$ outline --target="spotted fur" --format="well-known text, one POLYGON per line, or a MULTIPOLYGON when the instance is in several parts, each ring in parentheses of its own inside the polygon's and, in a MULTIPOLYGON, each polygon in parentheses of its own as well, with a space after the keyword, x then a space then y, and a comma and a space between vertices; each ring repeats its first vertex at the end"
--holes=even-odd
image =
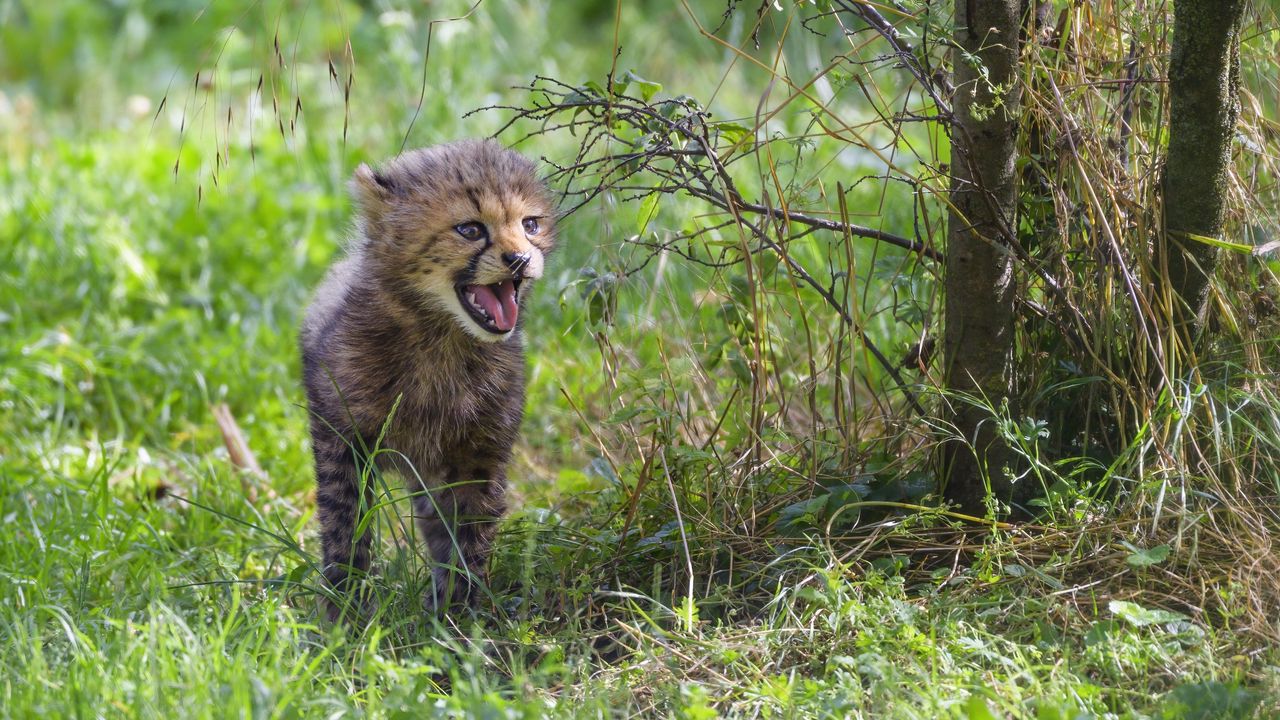
POLYGON ((462 306, 461 287, 518 282, 518 305, 522 311, 531 283, 542 275, 544 257, 554 242, 554 202, 530 161, 492 141, 464 141, 407 152, 376 170, 361 164, 350 185, 359 210, 354 241, 317 291, 302 327, 301 346, 317 478, 316 498, 326 580, 341 593, 351 593, 370 564, 370 534, 355 534, 363 508, 371 506, 370 466, 399 475, 413 493, 413 515, 433 568, 427 606, 439 609, 455 601, 475 600, 475 585, 484 581, 491 540, 505 508, 506 470, 524 410, 523 311, 508 333, 486 328, 462 306), (467 240, 462 225, 481 222, 486 236, 467 240))

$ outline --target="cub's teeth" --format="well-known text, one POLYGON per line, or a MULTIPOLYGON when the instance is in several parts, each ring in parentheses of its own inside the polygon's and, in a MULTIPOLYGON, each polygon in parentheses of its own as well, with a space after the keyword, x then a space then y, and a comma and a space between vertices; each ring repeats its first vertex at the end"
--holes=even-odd
POLYGON ((467 300, 472 306, 479 307, 477 301, 476 297, 474 292, 467 294, 467 300))

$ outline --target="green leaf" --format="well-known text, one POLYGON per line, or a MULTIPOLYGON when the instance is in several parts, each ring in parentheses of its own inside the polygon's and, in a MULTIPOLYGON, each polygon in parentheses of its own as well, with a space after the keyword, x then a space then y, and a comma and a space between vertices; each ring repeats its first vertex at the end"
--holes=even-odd
POLYGON ((578 105, 582 105, 590 103, 593 99, 588 95, 579 90, 575 90, 568 93, 564 98, 563 105, 569 106, 578 105))
POLYGON ((1244 254, 1254 254, 1254 247, 1251 245, 1226 241, 1220 239, 1188 232, 1174 232, 1189 239, 1223 249, 1244 254))
POLYGON ((557 473, 555 486, 558 492, 568 495, 571 494, 590 491, 596 489, 597 485, 587 474, 580 470, 569 468, 562 468, 557 473))
POLYGON ((585 268, 579 273, 582 277, 591 279, 579 280, 579 295, 586 302, 587 318, 590 325, 612 324, 616 303, 618 276, 610 271, 592 277, 587 271, 592 269, 585 268))
POLYGON ((1124 601, 1111 601, 1108 605, 1108 609, 1118 617, 1136 627, 1143 627, 1153 625, 1188 620, 1186 616, 1178 613, 1161 609, 1149 609, 1135 603, 1124 601))
POLYGON ((613 413, 610 417, 605 420, 606 424, 618 424, 634 418, 641 414, 650 410, 650 408, 636 404, 613 413))
POLYGON ((659 103, 659 112, 661 116, 667 119, 674 119, 680 111, 687 109, 683 104, 674 100, 667 100, 659 103))
POLYGON ((655 192, 646 196, 641 203, 640 210, 637 217, 637 224, 636 228, 638 234, 643 234, 658 212, 660 193, 655 192))
POLYGON ((1158 717, 1162 720, 1242 720, 1252 717, 1256 707, 1263 699, 1262 694, 1249 689, 1213 681, 1178 686, 1165 696, 1158 717))
POLYGON ((965 717, 969 720, 997 720, 995 716, 990 709, 986 701, 980 695, 974 694, 969 697, 965 710, 965 717))
POLYGON ((1134 568, 1144 568, 1162 563, 1169 557, 1170 547, 1166 544, 1162 544, 1149 549, 1144 549, 1123 541, 1123 545, 1131 552, 1126 558, 1126 563, 1134 568))
POLYGON ((888 502, 918 502, 936 489, 936 481, 930 472, 916 470, 901 476, 890 477, 872 486, 867 498, 869 500, 888 502))
POLYGON ((685 632, 691 631, 698 623, 698 609, 695 601, 690 596, 684 596, 676 609, 677 615, 685 632))
POLYGON ((640 93, 643 100, 647 102, 656 94, 662 90, 662 85, 658 83, 643 78, 632 71, 627 71, 622 78, 625 82, 636 85, 640 89, 640 93))
POLYGON ((1114 620, 1106 619, 1094 623, 1090 629, 1084 636, 1084 642, 1087 647, 1092 647, 1108 641, 1111 636, 1119 632, 1120 626, 1118 622, 1114 620))
POLYGON ((778 516, 779 526, 784 532, 796 532, 808 527, 814 527, 818 525, 822 514, 826 507, 828 498, 824 495, 793 503, 781 509, 778 516))
POLYGON ((584 470, 584 474, 589 477, 595 476, 606 480, 612 484, 616 485, 620 483, 618 476, 614 471, 611 464, 604 457, 594 457, 584 470))
POLYGON ((749 386, 752 381, 752 374, 749 366, 746 360, 740 352, 735 348, 729 350, 726 359, 731 369, 739 382, 743 386, 749 386))
POLYGON ((871 567, 876 570, 887 575, 899 575, 910 566, 911 562, 910 556, 896 554, 892 555, 878 557, 872 560, 871 567))
POLYGON ((312 567, 306 563, 302 563, 292 568, 288 573, 271 578, 266 579, 263 583, 265 587, 275 588, 279 588, 302 584, 312 571, 312 567))
POLYGON ((738 304, 747 307, 751 307, 751 285, 745 275, 734 275, 729 277, 727 289, 731 298, 738 304))
POLYGON ((749 128, 738 123, 725 121, 717 123, 713 125, 720 135, 732 144, 737 145, 745 139, 749 137, 754 137, 753 131, 749 128))

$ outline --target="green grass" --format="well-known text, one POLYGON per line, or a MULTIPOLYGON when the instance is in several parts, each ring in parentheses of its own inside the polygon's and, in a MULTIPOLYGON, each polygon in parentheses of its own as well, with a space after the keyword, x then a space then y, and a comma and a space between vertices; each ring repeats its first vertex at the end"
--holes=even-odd
MULTIPOLYGON (((1065 530, 1027 529, 978 536, 970 524, 936 512, 886 515, 878 506, 842 505, 826 475, 819 486, 792 469, 832 435, 804 441, 805 320, 820 338, 838 327, 778 273, 766 293, 776 302, 765 321, 780 391, 766 399, 763 445, 777 458, 743 477, 734 461, 751 443, 751 417, 735 397, 747 351, 734 271, 657 260, 621 283, 613 324, 594 318, 582 268, 603 272, 634 265, 644 252, 625 240, 642 229, 668 233, 702 210, 692 202, 666 197, 652 219, 640 204, 605 196, 572 217, 531 311, 529 412, 513 476, 516 501, 495 550, 492 605, 437 622, 416 610, 426 571, 392 512, 380 519, 379 610, 367 628, 329 627, 316 611, 317 555, 305 415, 295 332, 309 293, 338 249, 351 222, 343 184, 356 162, 394 154, 415 110, 426 23, 396 13, 418 5, 327 3, 282 14, 289 69, 269 75, 284 103, 305 99, 299 126, 280 135, 266 101, 256 122, 220 129, 226 103, 240 109, 270 59, 278 3, 253 9, 173 1, 162 8, 0 1, 5 108, 0 118, 0 671, 0 717, 668 716, 982 718, 1270 717, 1280 711, 1280 651, 1249 630, 1252 589, 1235 580, 1212 587, 1213 604, 1182 582, 1204 558, 1190 542, 1146 568, 1102 526, 1085 521, 1103 501, 1069 494, 1059 500, 1065 530), (269 479, 244 478, 232 467, 210 406, 229 405, 269 479), (349 115, 326 73, 349 36, 358 64, 349 115), (221 57, 212 90, 187 89, 209 56, 221 57), (152 109, 130 113, 125 98, 144 94, 152 109)), ((426 96, 410 145, 493 132, 503 113, 463 114, 484 104, 519 104, 534 72, 580 81, 603 78, 613 49, 612 3, 482 4, 466 23, 436 26, 426 96)), ((679 5, 624 2, 621 66, 705 100, 724 118, 753 114, 762 72, 726 72, 731 56, 699 35, 679 5)), ((885 502, 920 500, 905 488, 920 457, 891 465, 912 435, 882 425, 874 409, 885 379, 864 365, 855 394, 869 420, 855 431, 861 471, 885 502)), ((934 292, 928 272, 901 275, 903 256, 859 246, 855 257, 875 288, 858 308, 886 348, 905 348, 917 320, 896 315, 891 293, 917 298, 934 292)), ((852 192, 850 213, 910 233, 898 188, 852 192)), ((563 133, 527 142, 526 151, 562 161, 573 156, 574 139, 563 133)), ((831 38, 786 50, 799 66, 838 46, 831 38)), ((831 240, 813 236, 795 252, 816 264, 827 258, 831 240)), ((1275 405, 1248 419, 1241 436, 1267 433, 1275 405)), ((829 166, 837 151, 820 143, 809 168, 829 166)), ((462 15, 468 6, 429 7, 433 18, 462 15)), ((703 22, 714 28, 720 8, 695 4, 703 22)), ((804 108, 778 121, 803 126, 804 108)), ((837 393, 825 385, 817 397, 825 407, 837 393)))

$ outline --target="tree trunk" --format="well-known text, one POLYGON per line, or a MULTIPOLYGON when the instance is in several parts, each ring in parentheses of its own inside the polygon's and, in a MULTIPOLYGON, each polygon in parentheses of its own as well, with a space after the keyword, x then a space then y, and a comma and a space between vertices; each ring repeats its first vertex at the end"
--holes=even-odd
MULTIPOLYGON (((945 272, 944 345, 946 387, 950 391, 976 397, 996 408, 1017 403, 1013 362, 1015 278, 1013 257, 1008 250, 1016 224, 1016 147, 1021 93, 1017 71, 1020 18, 1019 0, 955 0, 955 40, 966 53, 954 52, 955 97, 953 102, 951 203, 945 272)), ((1014 489, 1005 469, 1013 465, 1013 455, 998 433, 990 412, 954 396, 952 421, 963 439, 945 443, 940 450, 946 497, 971 513, 983 513, 988 481, 994 496, 1008 500, 1014 489)))
POLYGON ((1165 272, 1174 305, 1172 322, 1177 333, 1186 340, 1195 336, 1218 253, 1212 245, 1189 238, 1187 233, 1217 238, 1223 233, 1232 138, 1239 114, 1239 31, 1245 0, 1174 0, 1174 27, 1169 73, 1170 110, 1168 155, 1163 178, 1165 241, 1157 246, 1157 269, 1165 272))

